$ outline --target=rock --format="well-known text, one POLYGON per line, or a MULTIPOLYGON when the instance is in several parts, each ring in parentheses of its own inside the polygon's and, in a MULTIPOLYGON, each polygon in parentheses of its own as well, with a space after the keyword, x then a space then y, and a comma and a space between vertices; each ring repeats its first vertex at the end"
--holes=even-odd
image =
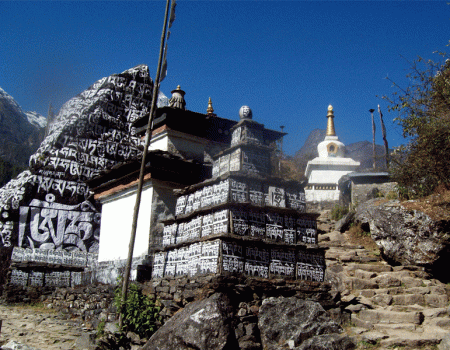
POLYGON ((378 323, 409 323, 416 324, 420 325, 424 320, 424 316, 422 312, 399 312, 384 310, 366 310, 368 309, 359 311, 358 317, 362 320, 373 324, 378 323))
POLYGON ((182 310, 177 313, 164 324, 149 340, 142 349, 145 350, 186 350, 194 348, 200 350, 238 349, 238 343, 234 336, 234 330, 232 326, 232 310, 227 296, 221 293, 215 293, 210 297, 200 301, 196 301, 189 304, 182 310))
POLYGON ((321 335, 308 339, 298 347, 295 348, 295 350, 351 350, 356 348, 354 341, 346 335, 334 334, 324 334, 326 335, 321 335))
POLYGON ((450 333, 449 333, 443 337, 441 342, 439 344, 437 348, 439 349, 437 350, 450 350, 450 333))
POLYGON ((393 296, 386 294, 377 294, 371 298, 372 302, 378 305, 382 306, 386 306, 391 305, 391 304, 393 300, 393 296))
POLYGON ((285 298, 281 297, 277 298, 272 297, 264 300, 260 309, 258 323, 261 336, 262 347, 266 350, 273 350, 288 346, 288 341, 293 341, 295 346, 299 349, 341 349, 340 345, 353 344, 349 339, 343 340, 339 335, 342 331, 341 327, 335 322, 330 319, 321 305, 315 302, 298 299, 294 297, 285 298), (326 343, 325 347, 319 347, 326 343), (332 334, 334 336, 324 336, 332 334), (317 337, 322 335, 322 339, 317 337))
POLYGON ((351 211, 348 213, 338 221, 336 222, 335 227, 334 229, 337 231, 342 232, 340 233, 347 231, 350 225, 353 221, 355 216, 355 212, 353 211, 351 211))
POLYGON ((392 300, 395 305, 412 305, 417 304, 423 306, 425 305, 425 300, 424 295, 420 294, 404 294, 400 295, 393 295, 392 300))
POLYGON ((379 340, 384 339, 388 337, 387 335, 378 331, 371 331, 364 333, 362 336, 362 340, 367 342, 371 344, 376 344, 379 340))
POLYGON ((11 340, 13 341, 10 341, 6 344, 1 347, 2 350, 39 350, 39 349, 22 344, 18 342, 11 340))
POLYGON ((389 272, 393 270, 391 265, 383 264, 352 264, 348 266, 349 271, 350 270, 354 270, 359 269, 367 271, 380 273, 383 272, 389 272))
POLYGON ((254 342, 250 340, 245 340, 243 341, 239 341, 239 349, 242 350, 260 350, 261 348, 261 344, 259 343, 254 342))
POLYGON ((349 305, 345 307, 345 310, 347 310, 353 313, 356 313, 360 311, 364 308, 365 308, 365 306, 361 304, 358 304, 354 305, 349 305))
POLYGON ((405 208, 398 200, 384 201, 373 199, 359 205, 356 210, 355 220, 370 227, 371 236, 386 259, 397 264, 406 265, 416 265, 431 268, 436 275, 443 274, 450 258, 446 253, 450 248, 450 223, 446 221, 435 221, 423 212, 405 208))
POLYGON ((447 295, 432 294, 428 294, 426 295, 425 296, 425 302, 431 307, 435 307, 439 308, 444 307, 448 305, 448 299, 447 295))
POLYGON ((397 287, 401 286, 402 281, 395 277, 390 274, 384 274, 379 276, 374 279, 379 288, 384 288, 397 287))
POLYGON ((360 289, 358 290, 365 289, 376 289, 378 288, 378 284, 373 280, 362 279, 358 278, 352 278, 352 289, 360 289))
POLYGON ((354 277, 361 279, 370 279, 376 277, 376 273, 375 272, 365 271, 360 269, 356 269, 354 273, 354 277))

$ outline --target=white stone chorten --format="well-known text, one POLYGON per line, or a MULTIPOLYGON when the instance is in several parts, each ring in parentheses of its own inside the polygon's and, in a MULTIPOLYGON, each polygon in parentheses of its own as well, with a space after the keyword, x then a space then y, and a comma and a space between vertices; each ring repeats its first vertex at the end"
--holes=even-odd
POLYGON ((338 181, 342 176, 354 171, 359 167, 360 163, 350 158, 345 158, 345 145, 339 141, 336 135, 334 125, 334 118, 333 107, 329 104, 327 116, 327 130, 325 139, 317 146, 319 156, 308 162, 305 174, 308 180, 308 184, 305 188, 306 201, 309 202, 335 201, 339 201, 339 194, 338 181))

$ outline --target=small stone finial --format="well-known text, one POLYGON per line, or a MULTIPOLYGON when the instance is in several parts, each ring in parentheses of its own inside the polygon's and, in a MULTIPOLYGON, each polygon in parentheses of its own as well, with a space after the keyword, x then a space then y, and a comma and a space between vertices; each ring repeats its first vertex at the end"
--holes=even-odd
POLYGON ((186 110, 186 103, 184 99, 185 91, 181 90, 180 85, 179 86, 178 84, 177 89, 171 91, 172 95, 171 99, 169 101, 169 107, 186 110))
POLYGON ((328 106, 328 111, 327 116, 334 116, 333 107, 331 104, 328 106))
POLYGON ((327 127, 326 136, 336 136, 334 124, 334 116, 333 107, 331 104, 328 106, 327 121, 327 127))
POLYGON ((239 115, 241 120, 248 119, 252 119, 252 111, 249 106, 242 106, 239 111, 239 115))
POLYGON ((211 97, 209 97, 208 105, 207 110, 207 114, 210 115, 214 115, 214 110, 212 104, 211 97))

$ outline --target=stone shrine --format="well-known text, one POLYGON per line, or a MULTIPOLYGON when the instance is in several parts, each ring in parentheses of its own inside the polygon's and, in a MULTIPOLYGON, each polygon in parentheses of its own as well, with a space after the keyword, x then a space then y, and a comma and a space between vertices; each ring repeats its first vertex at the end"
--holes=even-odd
POLYGON ((305 214, 305 194, 303 188, 299 183, 272 177, 270 155, 273 150, 271 144, 284 134, 266 129, 263 125, 252 120, 252 110, 244 105, 239 111, 240 121, 231 128, 231 145, 213 157, 212 177, 204 181, 184 188, 178 192, 174 219, 164 221, 163 239, 160 246, 155 248, 152 275, 152 279, 209 274, 235 274, 266 278, 280 276, 291 279, 299 279, 315 281, 323 281, 325 269, 324 251, 317 244, 316 214, 305 214))
POLYGON ((305 174, 308 180, 307 186, 305 187, 306 201, 309 202, 338 201, 340 193, 338 185, 339 179, 343 176, 354 171, 359 167, 360 163, 350 158, 345 158, 345 145, 340 141, 336 135, 334 124, 334 116, 333 107, 329 104, 327 116, 327 130, 325 139, 318 146, 318 156, 307 163, 305 174))

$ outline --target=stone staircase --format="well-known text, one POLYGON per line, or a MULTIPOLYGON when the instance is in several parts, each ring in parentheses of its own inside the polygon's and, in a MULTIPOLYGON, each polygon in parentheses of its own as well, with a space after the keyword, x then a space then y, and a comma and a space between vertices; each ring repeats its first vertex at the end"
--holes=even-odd
POLYGON ((329 211, 323 211, 318 220, 319 244, 329 248, 326 254, 327 273, 326 280, 331 283, 335 292, 340 292, 342 305, 350 315, 350 325, 346 330, 358 340, 358 349, 450 349, 450 328, 449 303, 450 287, 433 278, 422 268, 414 266, 392 266, 383 261, 375 251, 366 249, 362 246, 350 243, 349 234, 334 231, 334 222, 330 219, 329 211))

